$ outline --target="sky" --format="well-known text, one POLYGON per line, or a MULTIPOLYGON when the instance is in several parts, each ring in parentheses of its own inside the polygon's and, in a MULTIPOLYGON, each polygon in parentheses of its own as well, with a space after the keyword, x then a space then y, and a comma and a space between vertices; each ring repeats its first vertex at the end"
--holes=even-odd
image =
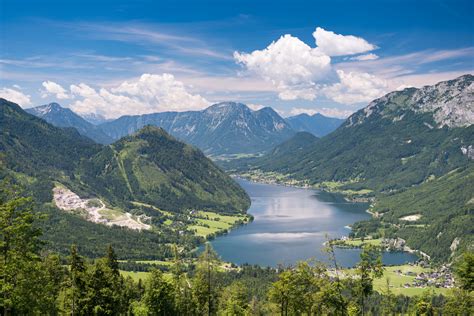
POLYGON ((328 116, 343 118, 389 92, 412 86, 420 87, 474 72, 474 1, 439 0, 423 1, 338 1, 277 1, 178 1, 116 0, 48 1, 0 0, 0 96, 19 104, 25 108, 56 101, 80 114, 96 114, 111 119, 119 116, 169 111, 200 110, 214 103, 229 101, 243 102, 253 109, 270 106, 284 116, 318 112, 328 116))

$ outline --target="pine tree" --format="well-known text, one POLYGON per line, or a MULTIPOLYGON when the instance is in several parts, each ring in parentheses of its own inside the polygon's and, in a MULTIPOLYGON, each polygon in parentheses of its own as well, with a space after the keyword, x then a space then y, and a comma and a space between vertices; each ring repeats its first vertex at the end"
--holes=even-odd
POLYGON ((456 264, 455 268, 455 272, 460 288, 461 288, 467 291, 474 291, 474 252, 465 252, 461 257, 456 264))
POLYGON ((235 281, 229 286, 225 288, 222 295, 220 299, 219 310, 219 315, 229 315, 242 316, 247 315, 250 309, 249 302, 248 292, 243 283, 238 281, 235 281))
POLYGON ((201 255, 200 255, 195 276, 193 282, 193 296, 195 297, 199 314, 204 315, 216 315, 217 307, 218 290, 215 278, 216 278, 217 268, 217 255, 210 245, 211 244, 207 243, 205 249, 201 255))
POLYGON ((143 299, 144 305, 146 306, 149 315, 175 315, 173 298, 174 300, 173 288, 171 284, 163 278, 163 275, 161 271, 155 268, 151 273, 147 282, 143 299))
POLYGON ((71 303, 71 307, 70 307, 72 315, 81 315, 84 313, 84 309, 85 297, 87 289, 86 273, 86 266, 83 258, 78 254, 76 245, 72 245, 69 260, 70 267, 71 303))
POLYGON ((38 306, 41 295, 37 292, 40 285, 38 281, 40 257, 39 252, 41 244, 39 238, 41 231, 33 225, 35 220, 39 219, 39 216, 33 212, 31 199, 22 197, 18 197, 20 193, 18 187, 13 186, 4 180, 0 187, 0 310, 4 315, 17 314, 26 314, 33 313, 38 306))
POLYGON ((120 275, 119 268, 119 264, 116 255, 112 246, 110 245, 109 244, 107 251, 106 263, 107 265, 112 271, 115 276, 119 276, 120 275))
POLYGON ((361 314, 364 315, 365 313, 365 301, 368 296, 373 293, 373 278, 380 278, 383 274, 383 268, 381 254, 380 250, 376 246, 370 245, 366 245, 362 250, 360 257, 360 261, 357 266, 356 271, 358 277, 357 281, 357 285, 355 288, 356 294, 359 299, 360 309, 361 314))

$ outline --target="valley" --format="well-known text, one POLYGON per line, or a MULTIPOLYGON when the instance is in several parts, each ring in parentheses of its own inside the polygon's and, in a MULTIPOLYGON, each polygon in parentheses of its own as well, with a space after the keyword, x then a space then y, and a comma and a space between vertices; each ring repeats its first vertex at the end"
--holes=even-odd
POLYGON ((28 195, 35 211, 44 249, 58 254, 64 262, 77 258, 77 249, 91 262, 84 265, 94 287, 94 273, 105 260, 115 277, 134 286, 160 277, 164 283, 185 291, 197 289, 203 268, 213 273, 226 288, 236 286, 241 278, 253 286, 251 290, 272 314, 278 302, 273 295, 285 278, 302 278, 301 274, 329 285, 314 291, 329 295, 333 286, 347 288, 343 299, 352 300, 360 294, 349 288, 360 285, 362 278, 369 278, 371 304, 381 297, 406 299, 405 308, 424 296, 453 299, 460 283, 458 261, 468 259, 473 243, 473 198, 474 174, 470 149, 473 138, 470 109, 463 106, 471 101, 473 76, 465 76, 429 87, 394 92, 374 101, 342 122, 332 121, 334 132, 317 136, 307 126, 300 132, 288 122, 308 121, 311 117, 302 116, 286 121, 269 108, 253 111, 243 104, 229 102, 216 104, 203 111, 171 114, 167 112, 134 117, 125 117, 103 123, 123 134, 106 134, 115 141, 95 143, 86 132, 105 132, 101 126, 92 128, 74 113, 55 104, 38 107, 28 113, 7 100, 1 100, 2 150, 0 174, 6 189, 28 195), (196 125, 158 127, 166 124, 170 114, 173 122, 195 120, 196 125), (226 137, 207 143, 211 131, 220 128, 226 137), (237 151, 245 143, 265 150, 237 151), (130 124, 124 130, 118 131, 123 122, 130 124), (108 249, 107 259, 101 259, 104 249, 108 249), (439 111, 449 112, 446 117, 438 115, 439 111), (196 128, 207 131, 194 134, 196 128))
POLYGON ((427 316, 474 316, 474 23, 474 0, 365 1, 291 0, 266 1, 164 0, 83 0, 53 1, 0 0, 0 281, 0 316, 427 316))

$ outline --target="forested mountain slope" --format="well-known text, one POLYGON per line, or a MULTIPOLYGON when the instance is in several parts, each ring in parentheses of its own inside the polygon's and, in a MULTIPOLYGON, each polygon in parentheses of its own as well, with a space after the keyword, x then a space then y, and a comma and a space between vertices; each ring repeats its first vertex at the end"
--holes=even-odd
POLYGON ((196 148, 178 141, 158 127, 147 126, 130 136, 125 137, 111 145, 104 148, 92 158, 82 163, 79 172, 81 180, 89 184, 95 192, 117 203, 130 201, 143 202, 166 210, 177 211, 188 209, 200 209, 244 213, 250 204, 248 197, 238 184, 217 167, 196 148))
POLYGON ((473 76, 467 75, 454 80, 440 83, 434 86, 420 89, 411 88, 394 92, 374 101, 368 106, 349 117, 344 124, 334 132, 308 146, 301 154, 295 155, 291 150, 276 160, 269 159, 265 156, 253 163, 253 167, 266 171, 274 171, 284 174, 288 174, 297 179, 307 179, 313 183, 325 181, 353 181, 352 187, 365 187, 382 191, 397 189, 422 182, 431 176, 440 176, 458 167, 472 163, 472 145, 474 141, 474 107, 473 76))
POLYGON ((369 221, 361 222, 353 226, 355 235, 365 236, 374 234, 392 238, 404 238, 410 247, 420 250, 428 254, 436 261, 446 261, 455 258, 455 254, 474 250, 474 165, 458 168, 438 178, 429 180, 417 186, 413 186, 392 194, 378 195, 370 210, 378 215, 369 221))

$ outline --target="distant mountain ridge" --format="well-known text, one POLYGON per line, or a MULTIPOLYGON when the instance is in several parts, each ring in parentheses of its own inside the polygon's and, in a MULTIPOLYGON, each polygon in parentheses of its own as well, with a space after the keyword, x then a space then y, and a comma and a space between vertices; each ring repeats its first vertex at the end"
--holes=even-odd
POLYGON ((344 120, 326 117, 320 114, 310 115, 302 114, 284 119, 269 106, 256 111, 252 110, 242 103, 230 102, 221 102, 213 105, 201 111, 166 112, 120 117, 114 120, 107 120, 99 115, 92 114, 80 116, 69 109, 61 106, 56 103, 52 103, 32 108, 26 109, 27 112, 41 118, 58 127, 75 127, 80 134, 88 137, 101 144, 108 144, 125 136, 130 135, 147 125, 162 127, 171 134, 181 140, 196 146, 209 155, 215 155, 265 152, 292 137, 297 132, 308 132, 319 137, 326 135, 336 129, 344 120))
POLYGON ((332 132, 338 128, 345 120, 337 118, 327 117, 319 113, 311 115, 303 113, 298 115, 286 118, 286 120, 295 131, 300 132, 308 132, 318 137, 322 137, 332 132))
POLYGON ((222 102, 211 106, 201 111, 173 112, 168 112, 131 116, 124 116, 112 121, 100 125, 101 129, 109 136, 115 139, 128 135, 146 125, 152 125, 161 127, 177 138, 196 146, 207 154, 214 155, 238 153, 252 153, 265 151, 286 140, 295 133, 288 123, 269 107, 253 111, 243 104, 234 102, 222 102))
POLYGON ((68 108, 62 107, 57 103, 51 103, 39 106, 32 108, 25 109, 25 111, 45 120, 50 123, 58 127, 73 127, 82 135, 86 136, 95 141, 102 144, 109 144, 113 142, 113 139, 104 133, 100 128, 86 120, 68 108))

